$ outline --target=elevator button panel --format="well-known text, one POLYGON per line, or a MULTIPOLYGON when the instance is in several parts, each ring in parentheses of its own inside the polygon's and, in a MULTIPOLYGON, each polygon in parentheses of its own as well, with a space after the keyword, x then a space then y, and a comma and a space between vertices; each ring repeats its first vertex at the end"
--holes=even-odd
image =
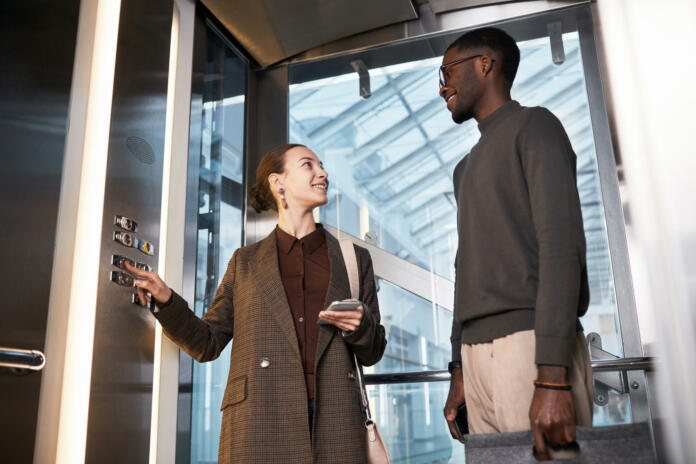
POLYGON ((120 268, 125 270, 124 262, 128 262, 132 266, 138 269, 143 270, 150 272, 153 270, 150 265, 143 263, 137 262, 127 257, 119 255, 112 255, 112 264, 120 268))
POLYGON ((138 228, 137 222, 130 218, 116 214, 114 223, 123 229, 130 232, 137 232, 138 228))
POLYGON ((111 281, 125 287, 135 287, 134 282, 135 280, 133 276, 124 272, 118 271, 111 271, 110 277, 111 281))

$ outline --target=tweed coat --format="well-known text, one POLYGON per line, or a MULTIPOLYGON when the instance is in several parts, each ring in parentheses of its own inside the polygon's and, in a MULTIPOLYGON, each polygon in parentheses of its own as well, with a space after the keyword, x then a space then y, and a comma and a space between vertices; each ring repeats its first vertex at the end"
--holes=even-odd
MULTIPOLYGON (((186 352, 200 362, 215 360, 233 337, 228 380, 221 407, 223 412, 218 463, 236 463, 361 464, 366 462, 364 419, 360 408, 357 383, 354 378, 351 350, 355 352, 361 364, 368 366, 380 361, 386 346, 385 332, 380 320, 376 288, 370 255, 366 249, 355 246, 360 278, 360 299, 366 307, 360 327, 345 336, 334 326, 320 326, 315 363, 315 405, 312 436, 310 441, 306 384, 295 328, 279 270, 275 230, 267 238, 255 244, 238 249, 233 255, 214 299, 205 315, 199 320, 179 295, 174 294, 170 303, 154 314, 168 336, 186 352)), ((325 307, 332 301, 350 298, 349 280, 337 239, 325 230, 330 266, 330 274, 325 307)))

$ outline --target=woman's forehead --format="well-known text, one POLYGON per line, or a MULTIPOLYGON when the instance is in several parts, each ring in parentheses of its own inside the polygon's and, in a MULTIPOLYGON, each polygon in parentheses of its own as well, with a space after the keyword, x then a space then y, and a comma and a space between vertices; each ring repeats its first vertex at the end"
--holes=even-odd
POLYGON ((299 160, 303 158, 308 158, 319 161, 319 159, 315 153, 305 147, 294 147, 286 152, 287 157, 287 161, 295 160, 299 160))

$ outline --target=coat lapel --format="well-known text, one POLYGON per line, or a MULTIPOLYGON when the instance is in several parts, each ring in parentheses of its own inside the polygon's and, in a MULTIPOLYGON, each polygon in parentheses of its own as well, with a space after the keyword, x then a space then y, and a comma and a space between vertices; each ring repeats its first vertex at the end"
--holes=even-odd
POLYGON ((275 229, 270 235, 261 242, 259 249, 259 259, 254 265, 254 274, 264 299, 277 323, 283 332, 297 357, 301 360, 298 340, 292 314, 281 278, 278 261, 277 242, 275 229))
MULTIPOLYGON (((335 237, 325 230, 326 240, 328 251, 330 270, 330 276, 325 301, 324 308, 328 307, 331 302, 350 298, 349 284, 348 277, 338 241, 335 237)), ((331 340, 338 330, 336 327, 329 325, 321 325, 318 338, 315 359, 315 374, 317 371, 317 367, 323 355, 331 340)))

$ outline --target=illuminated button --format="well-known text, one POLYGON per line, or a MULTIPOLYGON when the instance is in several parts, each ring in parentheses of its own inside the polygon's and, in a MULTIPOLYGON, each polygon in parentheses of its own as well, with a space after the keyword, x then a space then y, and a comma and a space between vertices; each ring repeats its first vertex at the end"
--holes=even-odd
POLYGON ((153 255, 154 253, 154 247, 151 242, 143 240, 140 240, 137 246, 142 252, 149 255, 153 255))
POLYGON ((115 225, 117 225, 123 229, 130 232, 137 232, 138 228, 137 222, 130 218, 124 216, 116 215, 115 218, 115 225))
POLYGON ((260 366, 262 368, 268 368, 270 365, 270 359, 267 357, 263 357, 261 361, 260 366))

